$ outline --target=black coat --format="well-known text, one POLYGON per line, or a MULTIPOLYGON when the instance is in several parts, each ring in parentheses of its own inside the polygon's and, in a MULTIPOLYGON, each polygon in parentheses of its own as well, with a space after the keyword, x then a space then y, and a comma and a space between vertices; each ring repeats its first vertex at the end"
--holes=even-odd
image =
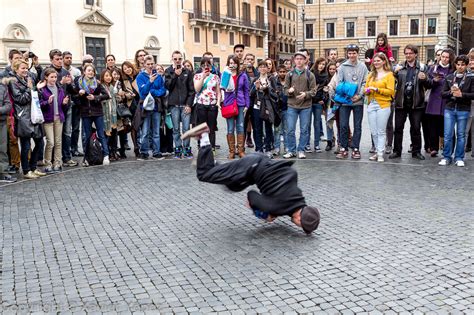
POLYGON ((474 98, 474 74, 468 72, 465 77, 461 82, 459 86, 462 93, 462 97, 453 97, 451 92, 451 88, 455 82, 455 73, 454 73, 447 76, 444 85, 442 93, 442 97, 446 99, 446 108, 451 109, 456 109, 460 111, 470 111, 471 107, 471 103, 474 98))
POLYGON ((177 76, 172 65, 165 70, 165 88, 169 91, 168 102, 168 106, 175 106, 184 105, 193 106, 194 96, 195 92, 194 85, 193 76, 192 72, 185 68, 183 68, 181 75, 177 76))
POLYGON ((87 93, 82 96, 78 94, 80 89, 79 82, 84 77, 80 76, 75 79, 75 93, 77 93, 79 102, 81 117, 96 117, 103 116, 103 111, 101 102, 110 98, 109 94, 107 92, 100 83, 97 84, 97 88, 93 91, 92 95, 96 96, 94 100, 87 100, 87 93))
MULTIPOLYGON (((420 109, 425 108, 425 89, 429 87, 429 80, 419 80, 418 77, 419 72, 424 72, 428 78, 427 69, 429 68, 425 65, 423 65, 416 61, 415 68, 414 86, 413 101, 412 109, 420 109)), ((405 94, 405 85, 407 81, 407 75, 408 71, 407 67, 407 63, 405 62, 402 69, 398 71, 395 75, 397 82, 396 87, 395 104, 395 108, 404 108, 405 94)))

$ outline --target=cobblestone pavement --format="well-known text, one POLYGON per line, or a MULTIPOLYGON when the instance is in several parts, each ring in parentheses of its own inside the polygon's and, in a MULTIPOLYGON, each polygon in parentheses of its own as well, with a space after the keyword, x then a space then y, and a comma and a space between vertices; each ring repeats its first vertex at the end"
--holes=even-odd
POLYGON ((322 216, 320 227, 312 236, 307 236, 285 217, 267 225, 256 218, 244 207, 245 193, 230 193, 218 186, 198 182, 190 161, 126 161, 103 167, 79 168, 46 178, 0 187, 1 229, 1 301, 3 313, 56 312, 117 312, 143 311, 169 313, 282 313, 402 313, 474 313, 473 240, 473 168, 440 167, 432 159, 418 163, 405 156, 400 162, 379 164, 366 162, 336 161, 332 153, 323 153, 295 164, 308 203, 320 207, 322 216))

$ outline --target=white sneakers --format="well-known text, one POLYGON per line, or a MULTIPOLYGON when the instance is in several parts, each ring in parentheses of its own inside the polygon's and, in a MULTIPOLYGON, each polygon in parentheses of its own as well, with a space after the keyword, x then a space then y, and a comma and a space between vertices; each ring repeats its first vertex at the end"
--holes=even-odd
POLYGON ((298 155, 298 159, 306 159, 306 157, 305 152, 301 151, 299 151, 297 157, 298 155))
MULTIPOLYGON (((450 160, 449 162, 448 160, 443 158, 438 164, 438 165, 442 166, 446 166, 450 164, 450 160)), ((465 165, 465 164, 463 160, 459 160, 455 162, 455 165, 459 167, 464 167, 465 165)))
POLYGON ((110 165, 110 163, 109 156, 104 156, 103 161, 103 165, 105 166, 110 165))

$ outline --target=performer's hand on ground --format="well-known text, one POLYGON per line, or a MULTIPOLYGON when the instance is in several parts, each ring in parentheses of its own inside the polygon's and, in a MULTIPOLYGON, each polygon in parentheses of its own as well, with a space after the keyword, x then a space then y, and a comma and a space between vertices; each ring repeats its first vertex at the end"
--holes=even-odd
POLYGON ((250 203, 248 199, 247 200, 245 204, 246 207, 252 210, 253 210, 251 206, 250 207, 250 203))
POLYGON ((268 216, 266 220, 266 221, 270 223, 272 222, 277 218, 275 216, 269 215, 268 216))

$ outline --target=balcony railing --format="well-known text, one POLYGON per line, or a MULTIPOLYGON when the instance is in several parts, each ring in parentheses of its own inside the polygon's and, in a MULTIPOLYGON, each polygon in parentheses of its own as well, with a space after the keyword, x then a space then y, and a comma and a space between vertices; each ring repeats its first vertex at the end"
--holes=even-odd
POLYGON ((268 31, 269 29, 268 24, 261 21, 255 21, 248 19, 239 18, 233 17, 226 15, 221 15, 217 12, 195 10, 189 13, 189 21, 211 22, 228 25, 242 26, 255 29, 268 31))

